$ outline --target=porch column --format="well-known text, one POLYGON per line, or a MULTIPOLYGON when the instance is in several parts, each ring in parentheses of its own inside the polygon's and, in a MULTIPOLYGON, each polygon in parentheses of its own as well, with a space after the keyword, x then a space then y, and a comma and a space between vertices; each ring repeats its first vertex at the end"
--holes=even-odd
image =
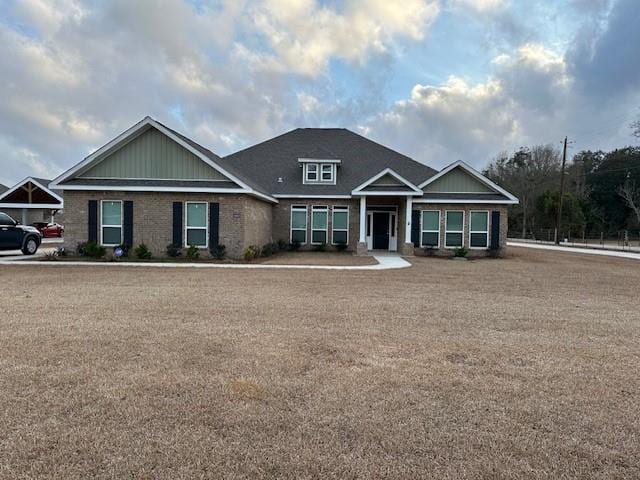
POLYGON ((359 243, 366 243, 366 221, 367 217, 366 212, 366 196, 360 196, 360 220, 359 243))
POLYGON ((405 225, 406 225, 405 232, 405 243, 412 243, 411 234, 412 224, 412 197, 407 195, 406 199, 405 218, 406 218, 405 225))

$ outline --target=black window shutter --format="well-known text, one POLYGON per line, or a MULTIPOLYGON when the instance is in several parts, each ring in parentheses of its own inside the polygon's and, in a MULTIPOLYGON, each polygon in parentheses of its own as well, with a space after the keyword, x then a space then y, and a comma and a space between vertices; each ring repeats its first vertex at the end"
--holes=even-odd
POLYGON ((492 250, 496 250, 500 248, 500 211, 491 211, 491 234, 490 247, 492 250))
POLYGON ((124 243, 128 248, 133 247, 133 201, 124 201, 123 206, 123 229, 124 227, 123 238, 124 243))
POLYGON ((173 202, 173 234, 172 236, 173 240, 173 244, 177 245, 182 246, 183 242, 182 240, 183 224, 183 213, 182 202, 173 202))
POLYGON ((414 246, 415 247, 419 247, 420 243, 420 210, 412 210, 411 223, 411 240, 414 246))
POLYGON ((88 241, 98 242, 98 204, 97 200, 88 200, 88 241))
POLYGON ((219 240, 219 203, 210 203, 209 212, 209 246, 210 248, 218 246, 219 240))

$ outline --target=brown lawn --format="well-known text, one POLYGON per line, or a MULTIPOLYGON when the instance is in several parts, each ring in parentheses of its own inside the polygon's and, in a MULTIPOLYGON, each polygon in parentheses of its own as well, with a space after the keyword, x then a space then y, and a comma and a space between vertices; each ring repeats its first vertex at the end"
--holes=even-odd
POLYGON ((0 478, 438 478, 640 478, 640 261, 513 249, 509 259, 462 262, 415 258, 413 268, 395 271, 214 270, 19 266, 0 266, 0 478))

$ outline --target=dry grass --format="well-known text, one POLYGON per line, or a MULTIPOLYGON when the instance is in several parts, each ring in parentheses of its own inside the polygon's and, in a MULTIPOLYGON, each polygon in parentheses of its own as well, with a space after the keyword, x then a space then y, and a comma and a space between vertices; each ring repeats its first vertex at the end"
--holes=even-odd
POLYGON ((261 259, 262 263, 269 264, 294 265, 332 265, 336 266, 365 265, 372 265, 377 264, 376 260, 371 256, 355 256, 351 253, 347 252, 281 252, 272 257, 261 259))
POLYGON ((514 249, 509 259, 462 262, 420 258, 411 269, 377 272, 212 270, 0 267, 3 307, 0 318, 0 478, 440 478, 640 478, 640 298, 640 263, 626 260, 514 249))

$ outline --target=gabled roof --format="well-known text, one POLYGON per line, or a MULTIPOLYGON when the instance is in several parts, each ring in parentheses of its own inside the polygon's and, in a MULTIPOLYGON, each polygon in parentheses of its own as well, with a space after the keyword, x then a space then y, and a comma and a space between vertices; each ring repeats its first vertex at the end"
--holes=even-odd
POLYGON ((415 185, 434 175, 436 171, 425 165, 349 130, 340 128, 299 128, 227 156, 223 158, 224 165, 234 168, 246 176, 250 175, 261 188, 277 196, 351 195, 353 190, 379 172, 391 166, 398 175, 415 185), (335 185, 315 185, 303 184, 302 169, 298 161, 299 158, 341 159, 335 185))
POLYGON ((63 207, 63 199, 57 192, 50 188, 50 180, 34 177, 27 177, 12 187, 0 194, 0 205, 5 208, 49 208, 54 209, 63 207), (30 183, 39 190, 37 200, 31 202, 17 201, 13 197, 20 193, 22 188, 30 183))
POLYGON ((352 195, 362 196, 371 195, 395 195, 399 194, 410 195, 422 195, 423 192, 415 185, 398 174, 390 168, 386 168, 381 171, 352 190, 352 195), (400 185, 375 185, 376 181, 384 177, 391 177, 397 181, 400 185))
MULTIPOLYGON (((62 174, 51 182, 53 187, 61 189, 82 189, 86 182, 80 186, 74 176, 78 173, 86 169, 91 165, 99 161, 140 132, 151 127, 155 128, 198 157, 214 169, 241 187, 233 189, 233 191, 250 194, 274 202, 278 202, 264 191, 254 187, 255 183, 241 173, 227 167, 219 156, 194 141, 148 116, 88 156, 84 160, 62 174)), ((191 187, 172 185, 167 187, 132 185, 126 188, 143 191, 164 188, 175 191, 190 191, 191 187)), ((105 190, 117 189, 121 182, 115 186, 104 185, 105 190)), ((103 185, 85 185, 89 187, 101 188, 103 185)), ((204 187, 198 191, 205 191, 204 187)), ((213 187, 208 189, 214 191, 213 187)))
MULTIPOLYGON (((487 186, 497 194, 501 195, 503 200, 505 200, 509 203, 517 204, 520 201, 513 195, 499 186, 476 170, 461 160, 459 160, 444 168, 439 172, 419 185, 419 188, 424 189, 425 187, 443 177, 456 168, 460 168, 480 182, 487 186)), ((466 194, 469 200, 484 194, 466 194)), ((437 195, 433 194, 435 197, 444 199, 443 195, 447 195, 447 193, 438 193, 437 195)))

